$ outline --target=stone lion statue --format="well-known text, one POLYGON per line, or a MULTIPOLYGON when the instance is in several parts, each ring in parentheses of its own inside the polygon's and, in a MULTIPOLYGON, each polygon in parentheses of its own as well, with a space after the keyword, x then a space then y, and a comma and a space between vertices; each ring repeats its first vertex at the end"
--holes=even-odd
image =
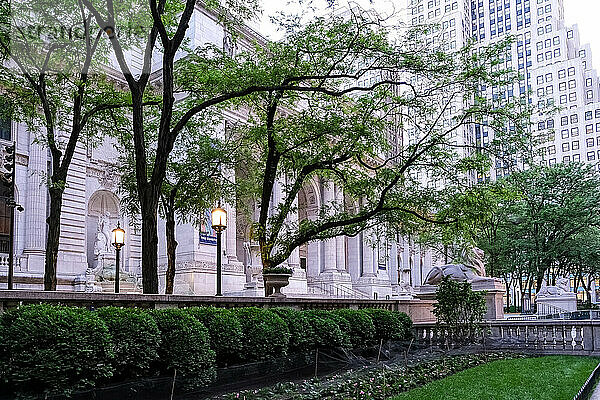
POLYGON ((559 296, 564 295, 570 292, 570 279, 563 277, 556 279, 556 286, 547 286, 546 281, 544 281, 537 296, 559 296))
POLYGON ((438 285, 444 277, 449 277, 452 281, 465 282, 489 281, 494 279, 486 277, 483 249, 475 248, 463 250, 459 259, 463 262, 459 263, 433 267, 426 277, 424 283, 430 285, 438 285))

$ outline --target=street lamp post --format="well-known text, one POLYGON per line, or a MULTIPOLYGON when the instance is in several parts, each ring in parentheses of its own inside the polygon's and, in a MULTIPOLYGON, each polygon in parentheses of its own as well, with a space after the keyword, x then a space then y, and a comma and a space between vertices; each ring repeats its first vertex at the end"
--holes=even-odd
POLYGON ((116 257, 115 280, 115 293, 119 293, 120 263, 120 249, 124 246, 125 242, 125 231, 120 227, 120 223, 118 221, 117 228, 112 230, 112 244, 116 250, 116 257))
POLYGON ((221 252, 222 254, 221 245, 221 237, 222 231, 226 230, 227 218, 227 212, 219 205, 211 211, 212 228, 215 230, 217 237, 217 265, 216 288, 216 296, 222 296, 222 269, 221 252))
POLYGON ((7 285, 9 290, 13 289, 14 263, 14 245, 15 223, 15 208, 20 212, 24 211, 23 207, 15 202, 14 198, 11 198, 6 201, 6 205, 10 208, 11 216, 9 235, 9 251, 8 264, 7 285))

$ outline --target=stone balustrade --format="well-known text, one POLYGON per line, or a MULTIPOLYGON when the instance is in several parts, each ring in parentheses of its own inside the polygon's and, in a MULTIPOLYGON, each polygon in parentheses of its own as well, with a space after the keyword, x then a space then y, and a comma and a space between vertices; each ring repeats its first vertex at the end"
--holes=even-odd
POLYGON ((591 355, 600 355, 600 321, 592 320, 575 321, 561 320, 508 321, 490 321, 482 325, 484 329, 475 337, 467 340, 454 338, 446 329, 438 327, 432 324, 415 324, 414 328, 416 341, 425 345, 454 347, 465 344, 476 343, 490 349, 507 350, 524 350, 539 353, 591 355))

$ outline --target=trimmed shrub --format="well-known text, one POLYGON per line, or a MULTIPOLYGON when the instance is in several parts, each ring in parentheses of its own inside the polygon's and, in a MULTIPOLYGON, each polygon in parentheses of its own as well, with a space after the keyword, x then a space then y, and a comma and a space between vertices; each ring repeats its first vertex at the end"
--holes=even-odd
POLYGON ((184 310, 203 324, 208 330, 210 337, 210 346, 215 351, 216 355, 217 364, 221 366, 232 364, 240 360, 240 354, 244 337, 241 325, 236 315, 231 310, 212 307, 193 307, 184 310))
POLYGON ((52 395, 68 395, 74 391, 91 387, 110 378, 113 373, 112 361, 111 338, 108 329, 102 320, 92 312, 80 308, 43 305, 29 305, 8 311, 0 317, 0 367, 3 379, 14 392, 22 396, 39 394, 52 395))
POLYGON ((371 318, 375 327, 376 335, 375 335, 377 339, 390 340, 402 340, 407 339, 410 332, 410 326, 407 326, 406 318, 410 322, 410 318, 401 317, 402 313, 381 309, 365 309, 365 311, 371 318))
POLYGON ((433 313, 437 319, 437 323, 445 325, 446 328, 450 330, 453 336, 468 339, 478 334, 481 330, 481 323, 487 310, 484 293, 478 292, 474 292, 469 282, 456 282, 446 277, 438 285, 436 292, 436 298, 437 302, 434 306, 433 313))
POLYGON ((188 389, 196 388, 208 385, 216 378, 215 352, 210 349, 209 334, 206 327, 184 310, 177 309, 152 310, 151 315, 155 320, 161 333, 161 346, 159 350, 160 361, 159 365, 162 373, 173 374, 173 370, 177 370, 177 376, 181 377, 184 385, 188 389))
POLYGON ((400 312, 398 314, 404 328, 403 340, 404 339, 405 340, 413 338, 413 333, 412 329, 413 323, 411 319, 406 313, 400 312))
POLYGON ((154 319, 149 315, 136 309, 128 309, 113 307, 103 307, 97 310, 97 314, 105 323, 112 337, 112 346, 115 356, 112 364, 114 368, 116 377, 124 379, 152 375, 151 365, 158 360, 158 352, 161 340, 161 334, 154 319))
POLYGON ((315 333, 315 342, 317 346, 322 348, 343 347, 350 347, 350 341, 348 335, 344 332, 343 332, 338 323, 342 318, 336 318, 326 311, 320 310, 308 310, 304 312, 309 318, 315 333))
POLYGON ((359 348, 367 346, 374 343, 374 339, 376 335, 375 327, 371 318, 368 313, 363 310, 344 309, 340 309, 332 312, 341 316, 348 322, 349 326, 347 333, 353 348, 359 348))
POLYGON ((290 333, 289 350, 295 352, 301 352, 315 347, 315 333, 309 317, 304 312, 290 308, 274 308, 270 310, 279 315, 287 324, 290 333))
POLYGON ((290 338, 290 334, 286 322, 276 313, 270 310, 253 307, 247 307, 233 310, 241 324, 245 337, 242 348, 242 359, 247 361, 262 360, 286 355, 290 338))

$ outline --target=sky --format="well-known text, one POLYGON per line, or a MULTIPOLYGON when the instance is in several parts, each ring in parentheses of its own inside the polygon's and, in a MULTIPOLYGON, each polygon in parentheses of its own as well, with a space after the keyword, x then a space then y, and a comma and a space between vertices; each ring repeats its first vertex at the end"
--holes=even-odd
MULTIPOLYGON (((592 51, 593 66, 600 71, 600 0, 564 0, 565 18, 565 23, 569 26, 574 24, 578 25, 580 33, 581 44, 590 43, 592 51)), ((317 10, 323 10, 326 4, 325 0, 263 0, 263 7, 264 11, 262 20, 257 28, 263 34, 275 40, 281 38, 282 33, 278 33, 273 25, 269 23, 269 16, 274 15, 279 11, 293 12, 297 13, 306 7, 306 3, 311 2, 316 6, 317 10), (298 6, 299 1, 304 3, 304 6, 298 6)), ((372 5, 370 0, 352 0, 364 6, 388 11, 394 9, 398 11, 406 4, 405 0, 372 0, 372 5)))
POLYGON ((592 51, 592 61, 595 69, 600 70, 600 21, 598 18, 600 15, 600 0, 564 0, 565 18, 565 23, 569 26, 577 23, 579 28, 581 44, 590 43, 592 51))

